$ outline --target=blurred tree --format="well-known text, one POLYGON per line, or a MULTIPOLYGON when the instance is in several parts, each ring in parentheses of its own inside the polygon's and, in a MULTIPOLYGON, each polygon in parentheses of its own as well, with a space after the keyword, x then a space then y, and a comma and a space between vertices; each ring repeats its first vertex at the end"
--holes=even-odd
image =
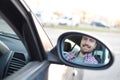
POLYGON ((117 27, 120 27, 120 20, 116 20, 115 23, 117 27))

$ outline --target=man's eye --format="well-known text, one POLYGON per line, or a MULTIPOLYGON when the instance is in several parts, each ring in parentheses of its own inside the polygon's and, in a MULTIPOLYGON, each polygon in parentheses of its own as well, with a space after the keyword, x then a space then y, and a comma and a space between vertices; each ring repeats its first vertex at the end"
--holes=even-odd
POLYGON ((91 39, 90 40, 91 42, 95 42, 95 40, 91 39))
POLYGON ((83 40, 87 40, 87 38, 85 37, 83 37, 83 40))

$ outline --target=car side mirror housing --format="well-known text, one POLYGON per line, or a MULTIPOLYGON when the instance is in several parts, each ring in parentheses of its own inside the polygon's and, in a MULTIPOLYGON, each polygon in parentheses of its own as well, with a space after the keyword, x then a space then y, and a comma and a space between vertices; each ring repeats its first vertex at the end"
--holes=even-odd
POLYGON ((86 33, 80 32, 67 32, 63 34, 59 37, 57 44, 57 48, 59 57, 62 62, 66 65, 78 68, 81 67, 79 68, 95 69, 104 69, 109 68, 112 64, 114 60, 113 56, 111 51, 106 44, 97 38, 92 36, 92 35, 86 33))

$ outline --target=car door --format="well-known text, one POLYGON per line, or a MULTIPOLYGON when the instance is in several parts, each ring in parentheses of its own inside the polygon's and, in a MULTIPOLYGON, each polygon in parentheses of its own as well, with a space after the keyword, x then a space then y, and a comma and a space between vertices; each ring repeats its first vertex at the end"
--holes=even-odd
POLYGON ((48 80, 48 72, 49 64, 50 64, 48 60, 47 59, 47 54, 46 54, 48 50, 52 48, 52 46, 50 42, 45 33, 38 22, 36 20, 34 16, 29 9, 27 9, 24 5, 23 7, 24 2, 20 2, 19 0, 1 0, 0 3, 0 15, 9 25, 17 35, 23 43, 25 47, 29 54, 30 58, 29 62, 21 69, 18 71, 9 76, 4 78, 6 80, 48 80), (36 28, 39 28, 39 34, 36 28), (35 26, 37 25, 38 27, 35 26), (39 35, 41 36, 38 36, 39 35))

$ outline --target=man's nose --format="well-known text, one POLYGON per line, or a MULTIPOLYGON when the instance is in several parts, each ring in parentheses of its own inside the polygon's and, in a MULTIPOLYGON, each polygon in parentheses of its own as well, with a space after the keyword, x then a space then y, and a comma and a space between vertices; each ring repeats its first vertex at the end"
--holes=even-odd
POLYGON ((89 40, 85 40, 87 41, 84 43, 89 44, 89 40))

